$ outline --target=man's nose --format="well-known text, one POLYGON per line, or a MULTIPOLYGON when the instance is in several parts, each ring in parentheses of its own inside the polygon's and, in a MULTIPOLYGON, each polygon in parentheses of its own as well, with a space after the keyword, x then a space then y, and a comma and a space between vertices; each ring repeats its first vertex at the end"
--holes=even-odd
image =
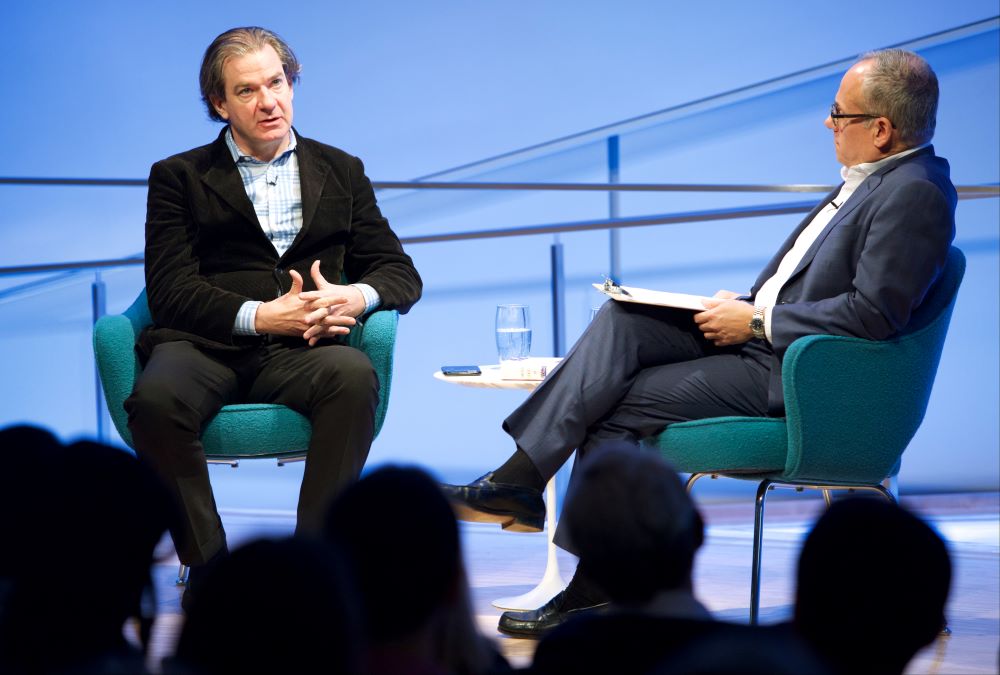
POLYGON ((262 87, 258 99, 258 105, 261 109, 268 110, 272 109, 275 106, 276 98, 267 87, 262 87))
POLYGON ((824 121, 824 125, 831 130, 836 131, 836 127, 832 118, 828 115, 824 121))

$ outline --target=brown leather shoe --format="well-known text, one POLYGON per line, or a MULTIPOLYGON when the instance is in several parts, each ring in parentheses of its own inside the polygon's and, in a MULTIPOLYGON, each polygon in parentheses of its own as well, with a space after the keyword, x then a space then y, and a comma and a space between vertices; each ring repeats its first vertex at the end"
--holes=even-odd
POLYGON ((497 483, 493 481, 493 471, 466 485, 459 486, 446 484, 441 486, 444 493, 451 502, 457 519, 470 522, 498 522, 503 529, 518 532, 538 532, 543 529, 545 516, 545 507, 540 490, 512 484, 497 483))

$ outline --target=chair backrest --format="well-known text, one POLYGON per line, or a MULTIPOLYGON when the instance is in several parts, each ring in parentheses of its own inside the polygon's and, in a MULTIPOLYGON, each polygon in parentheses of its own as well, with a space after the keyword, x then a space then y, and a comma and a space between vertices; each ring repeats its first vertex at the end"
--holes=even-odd
POLYGON ((965 270, 965 257, 959 249, 951 246, 943 272, 915 312, 904 334, 883 342, 827 335, 802 337, 790 346, 782 363, 789 442, 789 450, 783 479, 800 482, 827 481, 873 485, 888 476, 923 421, 955 301, 965 270))
POLYGON ((149 308, 146 288, 144 287, 136 299, 122 314, 128 318, 132 325, 136 336, 138 336, 143 329, 153 323, 149 308))
POLYGON ((132 392, 135 382, 141 371, 141 365, 134 348, 137 337, 144 327, 152 323, 147 303, 146 293, 144 288, 131 306, 121 315, 105 315, 96 322, 93 333, 93 347, 105 398, 112 421, 123 440, 129 447, 133 447, 131 433, 127 425, 127 417, 122 403, 132 392))

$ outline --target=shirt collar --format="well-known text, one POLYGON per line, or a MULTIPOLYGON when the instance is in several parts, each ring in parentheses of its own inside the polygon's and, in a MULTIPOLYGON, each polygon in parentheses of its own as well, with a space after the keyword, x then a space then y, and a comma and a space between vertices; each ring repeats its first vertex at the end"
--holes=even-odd
POLYGON ((918 151, 930 145, 930 143, 924 143, 924 144, 908 149, 873 162, 859 164, 849 167, 845 166, 841 167, 841 176, 845 183, 859 184, 863 180, 891 162, 902 158, 918 151))
POLYGON ((289 131, 289 143, 285 151, 270 162, 263 162, 249 155, 244 154, 237 145, 233 137, 231 127, 226 126, 225 141, 235 163, 253 163, 260 164, 283 163, 290 154, 296 150, 297 146, 297 141, 295 133, 291 128, 289 131))

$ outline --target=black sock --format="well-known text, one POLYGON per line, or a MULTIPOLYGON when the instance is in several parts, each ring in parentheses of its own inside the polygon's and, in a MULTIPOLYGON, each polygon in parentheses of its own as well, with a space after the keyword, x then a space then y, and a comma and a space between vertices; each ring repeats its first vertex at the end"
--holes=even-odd
POLYGON ((585 571, 578 566, 576 572, 564 592, 563 599, 558 609, 564 612, 569 610, 585 608, 605 603, 609 600, 607 594, 591 579, 587 576, 585 571))
POLYGON ((542 490, 545 486, 545 480, 541 475, 535 465, 522 449, 518 448, 514 454, 500 467, 493 473, 493 480, 498 483, 512 484, 542 490))

